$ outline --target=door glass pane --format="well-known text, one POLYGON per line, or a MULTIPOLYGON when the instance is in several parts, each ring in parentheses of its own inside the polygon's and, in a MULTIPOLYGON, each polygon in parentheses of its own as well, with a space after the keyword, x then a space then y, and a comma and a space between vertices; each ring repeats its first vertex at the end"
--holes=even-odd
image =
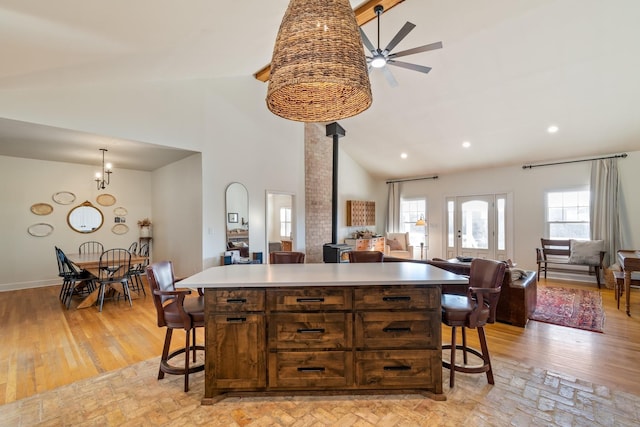
POLYGON ((467 248, 488 249, 488 219, 489 203, 478 200, 461 203, 461 209, 462 231, 461 235, 462 239, 462 248, 467 248))
POLYGON ((447 246, 451 248, 455 246, 454 239, 455 238, 454 231, 455 224, 454 221, 454 213, 455 205, 454 201, 447 201, 447 214, 448 218, 447 223, 448 227, 447 232, 447 246))
POLYGON ((496 202, 497 208, 497 246, 498 250, 506 250, 506 231, 505 227, 506 217, 505 204, 506 200, 503 198, 498 198, 496 202))

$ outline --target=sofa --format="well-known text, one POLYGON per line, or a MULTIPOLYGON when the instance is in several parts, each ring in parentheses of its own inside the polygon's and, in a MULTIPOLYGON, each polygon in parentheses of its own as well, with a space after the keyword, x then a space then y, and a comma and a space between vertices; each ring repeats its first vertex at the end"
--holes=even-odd
POLYGON ((384 252, 385 256, 408 259, 413 258, 413 246, 410 245, 409 236, 409 232, 399 233, 393 233, 387 232, 385 238, 385 248, 384 252))
MULTIPOLYGON (((537 276, 535 271, 525 271, 517 269, 506 268, 504 279, 497 308, 497 321, 521 327, 525 327, 530 317, 536 309, 537 301, 537 276)), ((468 276, 470 272, 470 264, 430 260, 412 260, 385 256, 384 262, 416 262, 429 264, 456 274, 468 276)), ((442 285, 442 293, 458 294, 462 295, 466 294, 466 285, 442 285)))

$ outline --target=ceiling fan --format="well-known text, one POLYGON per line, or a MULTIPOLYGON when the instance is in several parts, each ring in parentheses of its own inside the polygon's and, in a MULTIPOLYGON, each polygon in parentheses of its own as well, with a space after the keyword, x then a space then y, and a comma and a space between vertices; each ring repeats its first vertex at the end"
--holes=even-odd
POLYGON ((382 5, 378 5, 373 9, 377 16, 378 28, 378 48, 374 47, 362 29, 360 28, 362 39, 365 46, 371 53, 372 56, 367 56, 367 61, 369 65, 369 72, 374 68, 381 69, 389 84, 394 87, 399 85, 391 72, 386 65, 392 65, 424 73, 427 73, 432 69, 429 67, 395 60, 395 58, 442 48, 442 42, 437 42, 395 53, 390 53, 408 34, 411 31, 415 28, 415 24, 407 21, 401 29, 383 50, 380 49, 380 17, 384 9, 382 5))

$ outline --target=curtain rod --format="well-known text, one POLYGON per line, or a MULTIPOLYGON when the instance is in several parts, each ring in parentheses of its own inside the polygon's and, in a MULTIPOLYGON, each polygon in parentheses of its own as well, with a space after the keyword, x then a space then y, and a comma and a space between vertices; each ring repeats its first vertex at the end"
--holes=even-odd
POLYGON ((523 165, 522 168, 525 169, 531 169, 535 167, 538 167, 556 165, 574 163, 590 161, 597 160, 617 158, 625 158, 628 156, 626 152, 621 154, 619 154, 603 157, 592 158, 586 159, 576 160, 557 162, 540 164, 528 165, 523 165))
POLYGON ((437 175, 433 175, 435 176, 426 177, 412 178, 403 179, 391 180, 386 181, 386 184, 402 182, 414 181, 421 180, 428 180, 430 179, 435 180, 439 178, 437 175))

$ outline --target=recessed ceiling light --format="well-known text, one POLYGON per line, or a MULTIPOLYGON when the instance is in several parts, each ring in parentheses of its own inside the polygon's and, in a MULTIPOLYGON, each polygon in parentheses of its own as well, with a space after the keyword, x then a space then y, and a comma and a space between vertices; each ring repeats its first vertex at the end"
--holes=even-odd
POLYGON ((555 125, 552 125, 548 127, 547 130, 548 133, 554 133, 558 132, 559 128, 559 127, 555 125))
POLYGON ((471 145, 472 144, 468 141, 464 141, 462 144, 463 147, 465 148, 469 148, 471 145))
POLYGON ((401 153, 400 157, 403 159, 406 159, 408 157, 407 153, 401 153))

